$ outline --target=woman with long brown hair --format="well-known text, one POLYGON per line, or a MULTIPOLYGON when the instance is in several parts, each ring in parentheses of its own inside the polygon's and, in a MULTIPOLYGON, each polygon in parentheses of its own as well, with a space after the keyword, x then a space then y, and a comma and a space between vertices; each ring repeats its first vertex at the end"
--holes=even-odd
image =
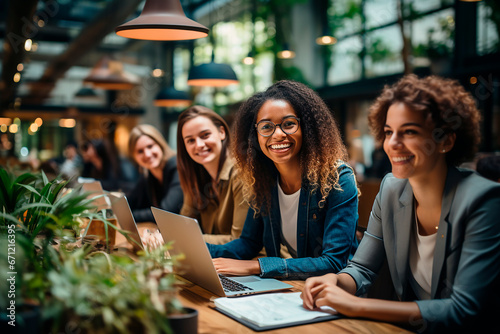
POLYGON ((228 125, 222 117, 207 107, 195 105, 182 112, 178 119, 177 140, 178 164, 181 185, 185 196, 181 214, 198 219, 206 241, 215 244, 223 244, 240 236, 248 209, 248 204, 243 200, 242 184, 234 167, 234 162, 228 151, 228 147, 230 143, 230 131, 228 125))

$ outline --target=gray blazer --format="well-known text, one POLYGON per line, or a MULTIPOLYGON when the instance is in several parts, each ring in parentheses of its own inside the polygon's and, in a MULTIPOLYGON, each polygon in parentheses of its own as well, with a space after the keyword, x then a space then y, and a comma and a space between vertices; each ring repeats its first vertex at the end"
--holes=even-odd
MULTIPOLYGON (((442 208, 435 249, 431 286, 431 299, 416 301, 422 314, 423 320, 415 324, 418 331, 442 332, 452 330, 464 330, 469 327, 474 329, 490 320, 496 322, 496 317, 500 316, 500 185, 484 178, 469 170, 449 167, 443 195, 442 208)), ((398 179, 389 173, 381 183, 380 190, 374 202, 367 230, 352 260, 341 273, 347 273, 353 277, 357 285, 357 295, 365 294, 386 259, 396 294, 401 301, 413 301, 415 296, 409 283, 409 250, 411 233, 414 233, 414 210, 412 189, 407 179, 398 179)))

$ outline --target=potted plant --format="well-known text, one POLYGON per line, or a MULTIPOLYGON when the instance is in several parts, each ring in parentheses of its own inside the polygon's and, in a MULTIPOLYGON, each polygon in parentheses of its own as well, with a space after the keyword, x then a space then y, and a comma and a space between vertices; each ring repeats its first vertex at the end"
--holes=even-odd
MULTIPOLYGON (((171 333, 171 324, 167 321, 169 315, 180 313, 184 310, 175 297, 174 276, 171 269, 175 260, 167 256, 168 245, 139 253, 138 259, 133 261, 127 253, 109 254, 94 248, 92 244, 82 245, 66 235, 65 228, 79 228, 78 218, 83 216, 92 217, 99 214, 88 213, 93 206, 88 194, 76 189, 67 189, 68 182, 56 178, 50 182, 43 172, 39 174, 26 173, 17 176, 0 168, 0 248, 8 250, 0 260, 1 279, 0 288, 0 328, 12 331, 14 327, 8 324, 10 311, 5 312, 11 303, 15 304, 15 329, 21 332, 54 331, 66 331, 75 326, 88 333, 110 332, 123 333, 136 329, 141 332, 156 333, 171 333), (36 318, 30 320, 20 312, 26 307, 37 310, 36 318), (8 278, 4 275, 11 275, 13 284, 4 284, 8 278)), ((107 224, 107 220, 100 214, 100 218, 107 224)), ((195 313, 194 322, 197 327, 197 318, 195 313)))

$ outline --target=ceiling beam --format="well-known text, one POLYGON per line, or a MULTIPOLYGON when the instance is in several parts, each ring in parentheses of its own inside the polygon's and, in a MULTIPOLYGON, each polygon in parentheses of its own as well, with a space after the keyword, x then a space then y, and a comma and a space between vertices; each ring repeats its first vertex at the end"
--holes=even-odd
POLYGON ((18 64, 23 62, 25 54, 24 46, 26 39, 32 37, 33 34, 37 34, 33 24, 33 19, 37 6, 38 0, 28 0, 24 1, 10 0, 8 6, 8 10, 5 33, 4 48, 2 66, 2 73, 0 83, 0 116, 8 108, 10 103, 14 100, 16 88, 18 84, 13 81, 14 75, 16 74, 18 64))
POLYGON ((106 35, 114 31, 115 27, 121 24, 132 14, 136 11, 141 0, 113 0, 97 16, 84 27, 80 33, 68 47, 65 51, 48 64, 43 74, 39 80, 30 85, 29 103, 40 104, 47 98, 59 79, 74 65, 78 63, 85 54, 93 50, 99 45, 106 35))

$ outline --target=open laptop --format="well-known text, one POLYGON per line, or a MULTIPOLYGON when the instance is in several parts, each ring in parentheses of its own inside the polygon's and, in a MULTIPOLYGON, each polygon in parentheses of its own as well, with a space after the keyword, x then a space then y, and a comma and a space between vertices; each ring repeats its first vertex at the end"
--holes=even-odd
POLYGON ((269 278, 261 278, 258 276, 248 276, 228 277, 218 274, 213 264, 211 256, 205 242, 197 220, 152 207, 152 211, 161 234, 165 242, 169 242, 173 241, 172 248, 169 253, 173 255, 184 254, 181 264, 182 271, 179 275, 221 297, 232 297, 274 291, 283 290, 293 288, 293 286, 275 279, 269 278))
POLYGON ((93 199, 93 203, 96 207, 96 211, 98 212, 104 209, 109 209, 110 207, 109 203, 108 203, 103 189, 100 181, 95 180, 93 181, 80 182, 83 191, 89 193, 88 199, 93 199))
POLYGON ((118 195, 111 193, 107 193, 111 203, 112 210, 118 221, 120 227, 124 230, 130 232, 129 235, 135 242, 131 242, 134 251, 137 251, 143 249, 144 245, 140 236, 140 233, 127 200, 126 196, 122 194, 118 195))

